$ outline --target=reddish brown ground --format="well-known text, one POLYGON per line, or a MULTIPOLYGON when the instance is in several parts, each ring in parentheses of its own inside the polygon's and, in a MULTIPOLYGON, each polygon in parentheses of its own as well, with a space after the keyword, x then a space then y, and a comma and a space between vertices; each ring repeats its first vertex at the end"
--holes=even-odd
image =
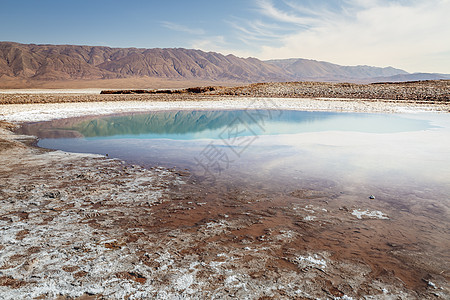
MULTIPOLYGON (((175 289, 179 272, 193 263, 198 263, 192 288, 205 297, 218 296, 240 297, 250 292, 230 283, 235 282, 229 271, 255 286, 253 299, 292 298, 293 291, 286 288, 291 283, 308 292, 297 298, 340 297, 345 295, 358 298, 367 295, 380 296, 384 287, 393 295, 400 295, 420 299, 449 296, 449 239, 446 208, 435 204, 421 204, 420 211, 404 202, 398 201, 394 204, 385 199, 357 199, 340 191, 337 186, 322 186, 278 192, 218 181, 214 184, 196 178, 183 171, 171 171, 172 180, 177 176, 189 183, 180 185, 172 181, 155 181, 127 188, 127 183, 142 180, 143 171, 103 159, 69 159, 45 165, 42 153, 6 135, 0 145, 2 153, 2 180, 8 180, 10 186, 2 185, 2 202, 9 207, 23 207, 1 212, 1 220, 7 223, 6 230, 18 222, 31 225, 14 234, 18 244, 28 241, 40 226, 50 226, 64 214, 72 215, 67 228, 88 225, 90 232, 74 234, 73 241, 60 246, 62 253, 72 252, 88 265, 93 251, 88 244, 78 245, 80 239, 97 240, 96 236, 102 237, 94 249, 99 256, 116 255, 118 261, 132 252, 131 263, 116 266, 107 277, 134 284, 135 289, 175 289), (389 220, 368 218, 358 219, 351 213, 355 209, 381 210, 389 216, 389 220), (156 183, 169 189, 159 199, 149 203, 139 199, 156 183), (302 262, 301 258, 317 254, 319 258, 327 261, 327 266, 302 262), (39 213, 27 199, 39 200, 42 208, 39 213), (134 270, 134 265, 144 264, 150 271, 146 272, 134 270), (17 149, 24 161, 17 161, 17 154, 10 149, 17 149), (263 287, 273 286, 272 292, 263 292, 263 287), (162 259, 164 253, 169 253, 171 257, 162 259), (120 193, 112 193, 110 189, 117 189, 120 193), (430 282, 435 283, 438 287, 431 287, 430 282)), ((8 256, 1 268, 4 274, 17 267, 33 270, 31 257, 37 264, 45 251, 55 251, 54 246, 44 250, 45 244, 37 243, 8 256)), ((62 262, 58 267, 75 286, 94 284, 89 267, 62 262)), ((10 275, 0 276, 0 285, 15 290, 31 287, 37 280, 28 282, 10 275)), ((12 249, 6 242, 0 250, 12 249)), ((78 299, 89 299, 92 295, 86 294, 78 299)))

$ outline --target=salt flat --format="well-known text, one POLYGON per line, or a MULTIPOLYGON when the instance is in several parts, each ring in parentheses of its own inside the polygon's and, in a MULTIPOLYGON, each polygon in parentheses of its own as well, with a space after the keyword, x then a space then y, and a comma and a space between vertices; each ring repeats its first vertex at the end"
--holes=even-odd
MULTIPOLYGON (((209 187, 200 181, 188 181, 189 175, 185 170, 130 166, 120 161, 102 156, 50 151, 28 146, 33 141, 32 137, 14 135, 9 129, 15 126, 2 122, 0 133, 0 296, 5 299, 30 298, 82 297, 179 299, 234 298, 258 299, 268 297, 283 299, 304 298, 309 299, 326 298, 343 299, 376 298, 423 299, 448 298, 450 294, 448 282, 448 262, 443 251, 429 259, 427 249, 446 249, 446 223, 435 222, 428 238, 419 239, 410 222, 425 222, 415 206, 409 211, 401 207, 387 207, 379 211, 379 200, 364 199, 334 190, 332 186, 319 189, 298 189, 283 195, 273 195, 263 187, 256 191, 228 186, 209 187), (392 224, 400 217, 403 221, 401 230, 392 224), (435 232, 441 234, 441 239, 435 239, 435 232)), ((288 99, 209 97, 194 100, 175 97, 142 101, 123 101, 99 102, 0 105, 0 119, 14 123, 43 121, 63 118, 147 110, 276 108, 283 109, 398 113, 405 112, 446 112, 446 106, 439 105, 327 99, 288 99)), ((446 214, 445 203, 430 203, 426 208, 431 214, 446 214)), ((408 194, 418 204, 422 195, 408 194)))
MULTIPOLYGON (((217 110, 224 109, 272 109, 318 111, 366 112, 386 112, 391 113, 414 112, 448 112, 448 106, 444 104, 421 104, 397 102, 373 101, 342 99, 283 98, 218 97, 201 97, 197 100, 191 98, 187 100, 183 97, 174 95, 161 100, 157 97, 134 96, 131 101, 108 101, 96 102, 97 96, 93 97, 94 102, 43 103, 23 104, 12 104, 0 105, 0 119, 12 122, 31 122, 46 121, 61 118, 79 117, 89 115, 102 115, 125 112, 134 112, 154 110, 182 110, 205 109, 217 110), (142 97, 141 101, 134 100, 142 97)), ((127 97, 119 94, 122 99, 127 97)))

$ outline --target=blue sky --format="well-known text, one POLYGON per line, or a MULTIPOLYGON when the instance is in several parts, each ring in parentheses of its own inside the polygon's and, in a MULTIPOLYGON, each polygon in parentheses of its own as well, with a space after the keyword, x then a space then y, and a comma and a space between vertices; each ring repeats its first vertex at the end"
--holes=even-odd
POLYGON ((115 47, 130 47, 153 48, 176 47, 191 48, 237 55, 243 57, 253 56, 262 59, 299 57, 326 61, 346 65, 394 66, 410 72, 431 72, 450 73, 450 0, 289 0, 257 0, 197 1, 89 0, 0 0, 0 40, 25 43, 52 44, 101 45, 115 47))

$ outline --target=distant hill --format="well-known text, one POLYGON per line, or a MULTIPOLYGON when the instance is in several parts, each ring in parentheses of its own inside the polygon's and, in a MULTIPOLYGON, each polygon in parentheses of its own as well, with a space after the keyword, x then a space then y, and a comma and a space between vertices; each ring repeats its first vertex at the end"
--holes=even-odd
POLYGON ((384 68, 365 66, 342 66, 326 62, 302 59, 291 59, 262 61, 255 58, 240 58, 235 56, 197 50, 178 48, 159 49, 113 48, 100 46, 48 45, 23 44, 11 42, 0 42, 0 86, 6 82, 10 83, 19 82, 15 86, 22 86, 33 87, 33 82, 53 82, 98 81, 143 78, 197 82, 225 82, 240 83, 294 81, 367 82, 420 80, 429 79, 449 79, 450 75, 440 74, 410 74, 402 70, 390 67, 384 68))
POLYGON ((295 58, 293 59, 271 60, 265 62, 279 67, 286 71, 298 80, 327 81, 343 81, 348 80, 352 81, 362 79, 378 77, 384 77, 408 74, 407 72, 402 70, 391 67, 379 68, 381 67, 361 66, 343 66, 331 63, 320 61, 305 59, 299 59, 295 58))
POLYGON ((400 82, 413 81, 434 80, 445 80, 450 79, 450 74, 427 73, 408 73, 406 74, 401 74, 383 77, 377 77, 368 79, 367 82, 400 82))

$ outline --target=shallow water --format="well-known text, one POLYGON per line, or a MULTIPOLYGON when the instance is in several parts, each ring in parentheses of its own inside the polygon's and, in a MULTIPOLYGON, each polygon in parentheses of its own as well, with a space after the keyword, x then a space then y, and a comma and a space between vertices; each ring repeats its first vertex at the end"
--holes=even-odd
MULTIPOLYGON (((59 120, 24 125, 20 133, 38 135, 38 146, 66 151, 104 154, 132 163, 150 167, 156 165, 189 170, 192 175, 187 191, 195 185, 198 197, 214 201, 232 202, 246 193, 257 203, 259 197, 270 200, 269 206, 278 208, 277 222, 305 234, 304 227, 298 227, 297 219, 292 218, 292 209, 306 205, 323 205, 328 216, 323 223, 317 223, 317 230, 313 235, 322 240, 321 248, 333 244, 337 236, 351 244, 350 257, 367 255, 377 263, 387 267, 379 253, 391 253, 392 248, 413 251, 415 257, 431 257, 427 261, 437 273, 446 274, 450 269, 448 253, 450 242, 448 217, 450 212, 450 118, 448 114, 427 113, 407 114, 380 114, 313 112, 269 110, 235 111, 176 111, 152 112, 59 120), (388 216, 381 220, 367 219, 361 220, 350 213, 353 211, 388 216), (334 228, 322 232, 321 228, 330 222, 334 228), (360 236, 361 230, 365 230, 365 236, 360 236), (344 218, 341 211, 349 212, 344 218), (368 199, 373 194, 376 199, 368 199)), ((241 214, 240 205, 232 205, 223 214, 241 214)), ((198 222, 184 211, 180 218, 198 222)), ((264 209, 262 204, 251 207, 254 213, 264 209)), ((337 253, 345 253, 345 246, 331 249, 337 253)), ((174 224, 181 224, 177 218, 174 224)))
POLYGON ((375 183, 391 185, 416 183, 420 185, 429 184, 447 186, 450 173, 449 121, 447 115, 431 114, 377 114, 291 111, 271 110, 238 110, 234 111, 173 111, 138 113, 110 116, 68 119, 25 125, 22 132, 39 136, 39 147, 68 151, 104 154, 137 164, 184 168, 188 169, 198 176, 237 182, 249 182, 274 186, 286 186, 304 180, 319 179, 326 182, 355 183, 362 184, 375 183))
POLYGON ((38 143, 40 147, 76 152, 104 154, 131 163, 150 167, 156 165, 189 170, 194 177, 210 186, 218 185, 235 186, 275 193, 292 191, 298 189, 333 189, 341 193, 365 198, 372 193, 397 207, 412 207, 417 204, 412 200, 437 202, 447 207, 441 214, 447 213, 450 189, 450 120, 447 114, 385 114, 314 112, 275 110, 223 110, 219 111, 171 111, 149 112, 58 120, 25 125, 22 129, 22 133, 37 135, 40 139, 38 143))

